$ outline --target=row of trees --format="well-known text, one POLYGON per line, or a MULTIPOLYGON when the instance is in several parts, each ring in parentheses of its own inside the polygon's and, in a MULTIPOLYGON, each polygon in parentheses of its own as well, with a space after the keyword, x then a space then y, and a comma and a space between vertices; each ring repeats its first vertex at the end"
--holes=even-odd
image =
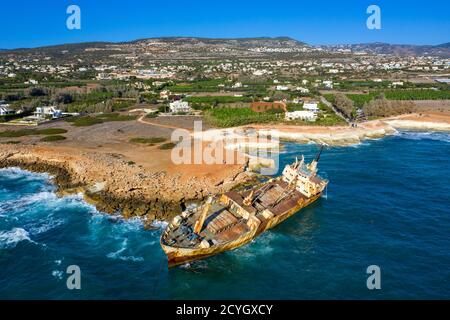
POLYGON ((336 108, 339 111, 347 118, 349 119, 353 119, 355 114, 355 103, 344 94, 342 93, 336 93, 334 97, 334 104, 336 108))
POLYGON ((64 111, 77 112, 110 112, 125 108, 133 103, 142 101, 138 90, 122 85, 111 85, 109 86, 101 86, 89 91, 81 87, 66 88, 44 87, 34 87, 15 92, 6 92, 0 93, 0 100, 6 100, 14 108, 18 108, 22 107, 29 108, 34 108, 44 105, 55 105, 64 111))
POLYGON ((411 113, 416 111, 416 105, 411 101, 387 100, 384 95, 380 95, 380 96, 364 104, 363 111, 366 116, 377 117, 386 117, 396 115, 411 113))

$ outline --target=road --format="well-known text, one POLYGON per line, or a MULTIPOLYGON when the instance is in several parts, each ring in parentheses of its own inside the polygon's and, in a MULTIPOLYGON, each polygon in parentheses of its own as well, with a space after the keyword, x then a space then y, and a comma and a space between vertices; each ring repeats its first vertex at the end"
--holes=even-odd
POLYGON ((137 121, 141 123, 155 126, 172 129, 181 129, 186 130, 191 132, 194 131, 186 128, 174 126, 162 124, 157 123, 145 120, 147 114, 145 114, 140 117, 139 117, 137 121))
POLYGON ((322 103, 323 103, 329 107, 340 117, 345 121, 347 122, 347 124, 351 125, 351 121, 348 119, 339 111, 328 101, 324 98, 326 97, 321 96, 320 98, 322 103))

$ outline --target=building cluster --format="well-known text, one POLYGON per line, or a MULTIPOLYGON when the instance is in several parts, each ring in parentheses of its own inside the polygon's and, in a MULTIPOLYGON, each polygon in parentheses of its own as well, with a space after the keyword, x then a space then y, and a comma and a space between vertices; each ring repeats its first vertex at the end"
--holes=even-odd
MULTIPOLYGON (((171 79, 190 80, 193 76, 226 77, 248 76, 258 78, 295 75, 304 76, 347 77, 354 75, 382 74, 388 71, 443 73, 448 72, 450 65, 450 59, 431 56, 400 56, 380 54, 349 53, 348 56, 320 56, 308 55, 302 58, 288 57, 283 58, 239 59, 226 58, 220 59, 196 61, 189 60, 179 61, 172 60, 162 61, 151 60, 152 56, 136 49, 130 54, 111 54, 109 60, 104 58, 89 62, 79 58, 74 61, 68 62, 55 61, 54 57, 48 56, 18 56, 8 55, 0 58, 0 78, 14 78, 23 73, 34 73, 43 75, 43 81, 47 78, 64 79, 84 75, 89 78, 98 80, 163 79, 171 79)), ((260 47, 247 49, 253 52, 312 52, 324 51, 323 48, 306 47, 260 47)), ((39 80, 32 77, 22 80, 26 84, 37 85, 39 80)), ((158 50, 175 51, 166 45, 159 43, 158 50)), ((149 41, 145 48, 155 48, 155 44, 149 41)), ((122 53, 123 48, 119 47, 110 49, 122 53)), ((70 56, 70 52, 62 53, 66 56, 70 56)))
POLYGON ((9 107, 11 106, 4 101, 5 100, 0 100, 0 116, 2 116, 14 114, 17 112, 9 107))
POLYGON ((318 106, 318 102, 314 101, 304 101, 303 103, 302 110, 288 111, 287 104, 281 101, 276 101, 274 102, 255 102, 251 103, 250 108, 255 112, 266 112, 272 110, 277 110, 284 114, 285 119, 289 121, 293 120, 316 121, 320 110, 318 106))
POLYGON ((170 111, 175 114, 178 113, 188 113, 192 111, 192 110, 189 105, 189 103, 184 101, 178 100, 177 100, 173 102, 169 103, 170 111))
POLYGON ((297 120, 312 121, 316 121, 319 113, 320 109, 317 102, 313 101, 310 101, 306 102, 306 100, 303 104, 303 110, 297 110, 290 112, 286 112, 285 115, 285 119, 288 120, 297 120))

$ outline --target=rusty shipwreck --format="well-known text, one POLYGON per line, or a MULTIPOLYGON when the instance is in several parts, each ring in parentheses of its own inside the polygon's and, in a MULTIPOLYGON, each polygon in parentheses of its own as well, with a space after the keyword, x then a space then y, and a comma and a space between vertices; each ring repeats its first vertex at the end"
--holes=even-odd
POLYGON ((194 210, 186 211, 172 220, 164 231, 160 238, 161 245, 168 258, 168 263, 170 267, 205 258, 225 251, 234 249, 249 242, 265 231, 274 227, 318 199, 326 188, 328 181, 317 175, 317 166, 323 146, 314 160, 306 165, 303 155, 301 160, 296 159, 294 163, 287 165, 280 176, 269 180, 251 189, 240 192, 232 191, 223 194, 219 197, 215 198, 210 197, 202 206, 194 210))

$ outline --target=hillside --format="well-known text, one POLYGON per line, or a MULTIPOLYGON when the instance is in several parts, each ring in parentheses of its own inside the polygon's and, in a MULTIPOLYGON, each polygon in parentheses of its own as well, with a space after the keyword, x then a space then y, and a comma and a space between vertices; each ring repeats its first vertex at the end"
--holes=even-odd
POLYGON ((186 37, 164 37, 162 38, 155 38, 141 39, 129 42, 95 42, 67 44, 25 49, 17 49, 0 52, 0 56, 10 56, 37 59, 47 58, 58 59, 65 62, 75 59, 82 59, 91 62, 98 62, 104 59, 114 59, 120 57, 132 56, 142 62, 151 59, 157 60, 176 59, 228 58, 253 58, 264 57, 269 55, 301 52, 309 48, 305 43, 286 37, 269 38, 265 37, 255 38, 233 38, 221 39, 186 37))
POLYGON ((334 49, 340 48, 345 49, 349 49, 355 52, 360 51, 364 51, 369 53, 398 55, 421 56, 427 55, 434 56, 446 57, 446 58, 450 57, 450 43, 446 43, 438 45, 419 45, 397 44, 380 43, 376 42, 377 43, 354 44, 331 46, 327 46, 327 48, 334 49))

